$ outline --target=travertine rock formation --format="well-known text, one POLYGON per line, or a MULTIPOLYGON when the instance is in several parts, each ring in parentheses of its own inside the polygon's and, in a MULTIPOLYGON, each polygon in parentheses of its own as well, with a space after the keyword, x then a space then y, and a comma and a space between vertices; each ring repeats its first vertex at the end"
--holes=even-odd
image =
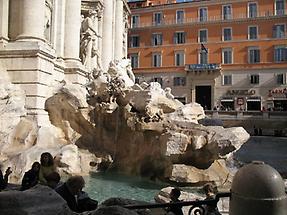
POLYGON ((229 158, 249 138, 249 134, 242 128, 225 128, 218 126, 205 126, 198 124, 198 120, 205 118, 204 109, 198 104, 194 103, 184 105, 174 98, 169 89, 163 90, 158 83, 144 83, 140 85, 134 84, 134 77, 126 60, 112 62, 108 72, 94 71, 93 80, 87 85, 87 89, 83 86, 73 84, 63 81, 53 89, 53 95, 46 100, 45 107, 49 114, 50 124, 40 127, 36 125, 31 117, 25 116, 20 119, 20 114, 26 114, 22 103, 17 103, 5 110, 3 104, 17 99, 21 101, 25 98, 23 93, 12 93, 14 89, 8 80, 3 81, 0 108, 14 119, 9 120, 10 125, 5 128, 0 148, 5 166, 13 166, 14 180, 19 180, 21 176, 30 166, 33 161, 38 160, 42 152, 49 151, 56 157, 61 171, 69 174, 80 173, 86 173, 93 169, 113 168, 131 174, 135 174, 155 178, 183 183, 196 184, 208 181, 214 181, 219 184, 225 183, 229 178, 229 172, 225 166, 224 159, 229 158))

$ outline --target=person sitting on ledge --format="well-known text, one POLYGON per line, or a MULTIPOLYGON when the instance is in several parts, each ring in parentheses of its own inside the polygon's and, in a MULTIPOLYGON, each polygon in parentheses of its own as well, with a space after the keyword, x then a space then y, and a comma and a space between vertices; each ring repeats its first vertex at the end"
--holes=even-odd
POLYGON ((34 186, 38 183, 39 178, 40 164, 39 162, 34 162, 32 165, 31 169, 29 171, 25 172, 24 176, 22 180, 21 191, 27 190, 28 189, 34 186))
MULTIPOLYGON (((170 198, 171 200, 170 203, 182 202, 179 199, 179 198, 181 194, 181 190, 178 188, 173 188, 170 193, 170 198)), ((173 205, 171 206, 166 210, 168 211, 167 215, 183 215, 182 208, 182 206, 177 205, 173 205)))
POLYGON ((48 183, 47 179, 51 178, 48 176, 51 174, 53 174, 58 171, 56 171, 56 166, 54 164, 54 160, 52 156, 49 152, 45 152, 41 154, 41 156, 40 161, 41 165, 39 173, 39 180, 40 184, 44 185, 48 185, 48 183))
POLYGON ((66 182, 56 188, 55 190, 67 203, 69 207, 72 211, 80 213, 86 211, 94 210, 97 208, 98 202, 88 197, 88 195, 83 191, 81 190, 85 187, 85 182, 82 176, 71 176, 66 182))
POLYGON ((8 182, 8 178, 11 173, 12 173, 11 168, 12 167, 8 167, 5 172, 5 174, 3 178, 3 174, 0 168, 0 191, 1 191, 7 187, 8 182))
POLYGON ((61 182, 60 181, 61 178, 58 172, 54 172, 50 173, 46 178, 47 182, 47 184, 50 188, 54 189, 59 186, 61 182))
MULTIPOLYGON (((210 183, 208 183, 203 186, 203 190, 206 196, 205 200, 214 200, 216 196, 217 192, 217 188, 214 184, 210 183)), ((217 203, 213 204, 205 205, 204 210, 205 208, 205 215, 221 215, 218 210, 217 205, 217 203)))

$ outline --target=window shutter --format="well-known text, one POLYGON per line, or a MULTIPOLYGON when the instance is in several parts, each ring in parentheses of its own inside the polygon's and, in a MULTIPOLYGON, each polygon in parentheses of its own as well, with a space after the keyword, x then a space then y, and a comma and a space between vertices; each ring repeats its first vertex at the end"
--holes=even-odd
POLYGON ((273 38, 276 38, 276 26, 273 26, 272 29, 273 34, 273 38))
POLYGON ((177 40, 176 37, 177 33, 174 33, 174 44, 177 44, 177 40))
POLYGON ((183 32, 183 43, 187 42, 186 41, 186 37, 187 33, 185 32, 183 32))

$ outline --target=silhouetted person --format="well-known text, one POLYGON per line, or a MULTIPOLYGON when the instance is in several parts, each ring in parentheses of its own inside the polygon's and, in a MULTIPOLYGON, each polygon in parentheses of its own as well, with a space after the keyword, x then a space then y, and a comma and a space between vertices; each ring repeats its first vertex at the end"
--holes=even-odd
POLYGON ((0 191, 6 188, 8 183, 8 178, 11 173, 12 173, 11 168, 12 167, 8 167, 5 172, 5 173, 4 177, 3 174, 0 168, 0 191))
POLYGON ((258 134, 258 130, 255 126, 253 127, 254 131, 254 135, 257 136, 258 134))
POLYGON ((262 136, 262 128, 259 128, 258 131, 259 136, 262 136))
POLYGON ((22 181, 21 190, 26 190, 34 186, 38 183, 39 178, 40 164, 39 162, 34 162, 32 165, 31 169, 24 174, 22 181))
POLYGON ((47 184, 50 188, 55 189, 58 185, 60 181, 61 177, 60 179, 60 176, 58 172, 54 172, 50 173, 46 178, 47 182, 47 184))
POLYGON ((41 156, 40 161, 41 165, 39 173, 39 178, 40 184, 44 185, 48 185, 47 178, 49 178, 49 175, 55 173, 53 172, 57 172, 56 170, 56 166, 54 164, 54 160, 52 156, 49 152, 45 152, 41 154, 41 156))
MULTIPOLYGON (((208 183, 203 186, 203 190, 206 196, 205 200, 215 200, 217 192, 217 187, 214 185, 210 183, 208 183)), ((213 204, 206 205, 204 206, 205 210, 205 215, 221 215, 218 210, 217 206, 217 202, 216 202, 213 204)))
MULTIPOLYGON (((179 188, 173 188, 170 193, 170 199, 171 199, 170 203, 182 202, 179 199, 179 198, 181 194, 181 192, 179 188)), ((168 211, 167 215, 183 215, 182 208, 182 206, 177 205, 173 205, 169 207, 167 211, 168 211)))
POLYGON ((85 187, 85 182, 82 176, 71 176, 66 182, 55 189, 55 191, 65 199, 69 207, 72 211, 78 212, 82 212, 91 210, 95 210, 97 207, 98 202, 94 200, 90 199, 86 193, 81 190, 85 187))

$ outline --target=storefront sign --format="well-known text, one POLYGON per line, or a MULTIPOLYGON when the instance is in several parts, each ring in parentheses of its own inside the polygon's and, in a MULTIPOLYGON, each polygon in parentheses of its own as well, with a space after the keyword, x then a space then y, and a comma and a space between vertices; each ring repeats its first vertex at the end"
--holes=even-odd
POLYGON ((268 96, 271 97, 275 95, 279 95, 282 96, 282 95, 286 96, 287 94, 287 88, 280 88, 278 89, 279 88, 275 89, 269 90, 269 92, 268 96))
POLYGON ((229 95, 255 95, 256 91, 255 93, 255 90, 228 90, 226 94, 229 95))

